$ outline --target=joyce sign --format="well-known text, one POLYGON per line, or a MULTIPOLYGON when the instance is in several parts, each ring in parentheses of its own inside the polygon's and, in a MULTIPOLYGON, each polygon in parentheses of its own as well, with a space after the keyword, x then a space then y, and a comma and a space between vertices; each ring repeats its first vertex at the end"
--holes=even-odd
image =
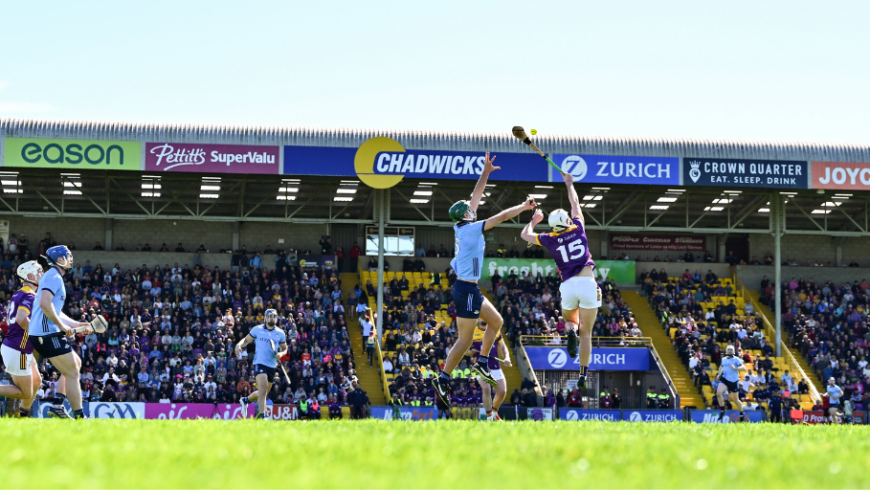
POLYGON ((163 171, 178 172, 260 174, 279 174, 279 148, 268 146, 221 145, 207 144, 167 143, 146 143, 146 161, 145 170, 155 172, 163 171))
POLYGON ((140 171, 140 143, 134 142, 83 140, 66 140, 19 138, 5 138, 4 166, 11 167, 74 169, 129 170, 140 171))
POLYGON ((870 189, 870 164, 865 163, 812 162, 812 176, 811 187, 817 189, 852 190, 866 190, 870 189))
POLYGON ((558 154, 553 156, 555 162, 559 165, 563 172, 570 173, 574 176, 575 182, 592 183, 612 183, 674 185, 680 185, 679 164, 679 158, 673 157, 602 156, 598 155, 572 155, 558 154))
MULTIPOLYGON (((649 353, 647 348, 593 348, 590 365, 587 369, 599 371, 646 371, 650 370, 649 353)), ((562 347, 547 347, 527 346, 526 351, 533 370, 556 370, 579 371, 579 358, 568 358, 567 349, 562 347)))
POLYGON ((712 186, 762 187, 769 188, 807 188, 808 178, 808 161, 780 161, 728 159, 694 158, 683 158, 684 185, 712 186))

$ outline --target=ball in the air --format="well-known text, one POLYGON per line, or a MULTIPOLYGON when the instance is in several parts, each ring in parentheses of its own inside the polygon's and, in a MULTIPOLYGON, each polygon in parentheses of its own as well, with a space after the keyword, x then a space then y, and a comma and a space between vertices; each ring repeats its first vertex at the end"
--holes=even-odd
POLYGON ((531 134, 531 135, 535 135, 537 134, 537 130, 536 129, 532 129, 530 130, 531 134))

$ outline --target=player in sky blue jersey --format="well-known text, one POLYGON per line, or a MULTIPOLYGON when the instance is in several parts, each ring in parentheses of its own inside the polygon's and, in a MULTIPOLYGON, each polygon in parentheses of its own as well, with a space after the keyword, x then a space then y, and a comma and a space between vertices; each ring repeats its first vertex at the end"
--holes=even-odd
POLYGON ((726 348, 726 356, 722 358, 719 370, 717 376, 720 382, 717 388, 717 396, 722 410, 719 417, 720 419, 726 415, 724 393, 728 390, 732 405, 738 407, 741 421, 745 421, 744 407, 742 403, 739 399, 739 388, 738 383, 740 379, 740 370, 747 370, 741 358, 735 356, 735 347, 729 344, 726 348))
POLYGON ((539 245, 549 250, 555 261, 562 278, 560 289, 562 315, 566 321, 567 341, 567 349, 569 357, 574 358, 578 356, 578 341, 577 330, 580 334, 579 345, 579 357, 580 373, 578 384, 581 390, 586 388, 587 371, 591 360, 592 348, 592 330, 601 302, 601 292, 596 281, 594 271, 595 265, 592 259, 585 230, 585 222, 577 193, 573 186, 573 176, 569 173, 563 173, 571 206, 571 215, 563 209, 556 209, 549 214, 548 223, 554 232, 547 234, 533 234, 534 227, 543 220, 543 213, 539 209, 535 212, 530 222, 521 233, 521 237, 529 243, 539 245))
POLYGON ((834 377, 829 377, 828 382, 827 391, 821 396, 825 396, 829 397, 829 415, 831 423, 841 423, 839 411, 840 405, 840 399, 843 395, 843 390, 837 385, 834 377))
MULTIPOLYGON (((482 271, 485 243, 483 232, 505 221, 518 215, 523 211, 533 209, 536 205, 533 199, 529 198, 523 203, 502 211, 494 216, 482 221, 477 221, 477 209, 486 188, 486 183, 490 173, 501 168, 493 165, 495 157, 486 152, 485 157, 485 165, 469 201, 464 200, 454 203, 448 213, 455 224, 455 257, 451 262, 451 267, 455 270, 457 278, 453 286, 453 299, 457 312, 458 339, 448 354, 441 375, 433 379, 433 384, 440 399, 449 407, 450 403, 450 379, 453 371, 471 345, 478 318, 483 318, 488 325, 484 335, 482 353, 489 354, 502 325, 503 319, 494 306, 482 295, 478 283, 482 271)), ((498 387, 498 382, 492 375, 489 368, 487 355, 481 355, 475 365, 471 368, 474 373, 493 387, 498 387)))
POLYGON ((258 411, 256 418, 265 418, 265 412, 267 397, 270 391, 278 363, 282 357, 287 354, 286 335, 284 331, 277 327, 278 315, 277 310, 269 308, 264 314, 264 325, 259 325, 253 328, 248 335, 236 345, 235 353, 237 358, 250 342, 255 342, 255 351, 253 367, 257 385, 257 392, 240 399, 243 415, 247 417, 247 403, 258 402, 258 411))
POLYGON ((53 417, 84 419, 80 379, 81 359, 73 350, 69 340, 74 337, 76 327, 83 327, 85 334, 90 333, 90 323, 76 321, 62 312, 65 303, 66 293, 63 275, 73 267, 73 253, 65 246, 61 245, 47 249, 44 257, 51 268, 40 278, 28 330, 30 341, 35 351, 45 358, 60 372, 62 381, 59 385, 49 413, 53 417), (72 418, 66 411, 63 404, 64 399, 68 400, 73 412, 72 418))

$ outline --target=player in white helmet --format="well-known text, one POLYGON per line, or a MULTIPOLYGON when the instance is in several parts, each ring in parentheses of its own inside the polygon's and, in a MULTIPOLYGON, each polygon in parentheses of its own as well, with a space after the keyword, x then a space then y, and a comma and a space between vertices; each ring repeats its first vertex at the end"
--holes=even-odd
POLYGON ((579 355, 580 376, 577 383, 582 390, 586 388, 587 371, 591 360, 592 346, 592 330, 601 302, 601 292, 595 278, 595 265, 589 249, 589 242, 585 230, 585 222, 577 193, 573 186, 573 175, 564 172, 563 177, 567 187, 569 201, 571 205, 571 215, 565 209, 556 209, 549 214, 548 223, 554 232, 543 234, 534 234, 534 227, 543 220, 543 212, 537 209, 531 220, 521 232, 521 237, 531 244, 536 244, 548 249, 555 261, 562 278, 560 289, 562 315, 566 322, 568 356, 573 359, 579 355), (580 335, 578 347, 578 331, 580 335))
POLYGON ((739 399, 739 388, 738 383, 740 379, 740 370, 746 371, 747 369, 741 359, 735 355, 735 349, 733 345, 726 346, 726 356, 722 358, 717 378, 719 378, 720 382, 717 388, 717 395, 720 406, 722 410, 719 417, 720 421, 726 414, 724 394, 728 391, 732 405, 737 407, 740 412, 740 420, 745 421, 744 407, 742 403, 739 399))
POLYGON ((38 283, 43 273, 43 268, 35 261, 28 261, 18 266, 17 273, 23 286, 13 294, 7 309, 7 320, 8 330, 0 350, 7 371, 12 377, 13 385, 0 385, 0 396, 21 400, 19 411, 20 417, 28 417, 37 392, 42 380, 33 352, 28 333, 28 329, 38 283))

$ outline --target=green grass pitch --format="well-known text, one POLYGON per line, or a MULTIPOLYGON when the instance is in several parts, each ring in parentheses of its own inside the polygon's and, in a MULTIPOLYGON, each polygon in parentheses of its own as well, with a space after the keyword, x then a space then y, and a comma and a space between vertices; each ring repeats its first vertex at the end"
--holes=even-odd
POLYGON ((870 488, 870 428, 849 426, 786 426, 775 424, 738 424, 716 425, 680 423, 528 422, 485 423, 468 421, 338 421, 334 422, 97 420, 83 422, 1 419, 2 488, 422 488, 742 488, 870 488))

